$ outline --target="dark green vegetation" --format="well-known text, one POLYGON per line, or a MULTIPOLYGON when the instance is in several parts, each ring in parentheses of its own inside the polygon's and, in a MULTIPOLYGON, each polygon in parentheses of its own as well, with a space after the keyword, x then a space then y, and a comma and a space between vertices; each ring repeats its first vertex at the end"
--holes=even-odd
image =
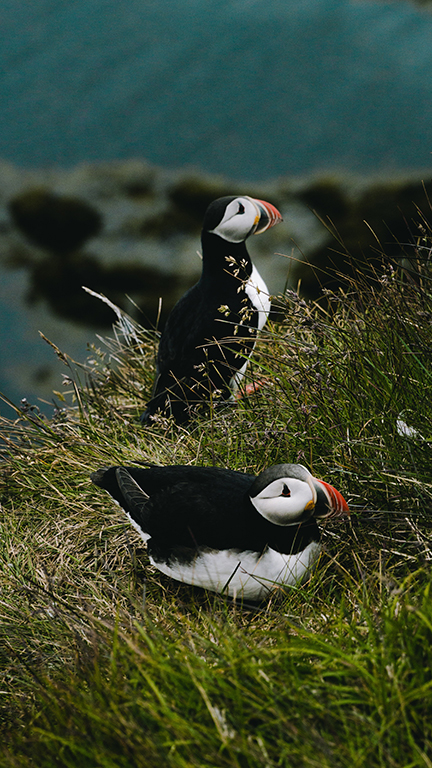
POLYGON ((403 768, 432 765, 432 604, 431 600, 432 430, 432 340, 431 241, 425 220, 403 262, 382 257, 365 278, 353 268, 345 289, 325 294, 326 306, 306 302, 291 292, 278 301, 279 321, 268 328, 259 344, 249 378, 265 380, 258 392, 234 405, 216 406, 185 430, 163 419, 151 429, 142 429, 137 421, 151 386, 155 337, 120 314, 112 337, 94 350, 86 366, 77 366, 57 351, 68 377, 52 420, 41 419, 30 405, 1 423, 5 456, 1 474, 1 624, 2 694, 0 762, 1 766, 172 767, 403 768), (89 473, 102 465, 138 461, 216 465, 254 472, 276 462, 301 462, 340 490, 352 506, 351 522, 326 523, 325 551, 310 583, 276 594, 256 610, 167 580, 149 566, 143 544, 118 508, 89 481, 89 473))
POLYGON ((327 238, 307 255, 306 261, 320 269, 321 280, 317 281, 314 271, 308 270, 301 261, 296 265, 295 273, 302 281, 302 291, 312 298, 320 297, 323 284, 332 289, 341 285, 346 288, 349 284, 345 278, 347 274, 352 277, 359 268, 364 270, 366 260, 370 267, 379 268, 383 254, 399 263, 405 255, 409 260, 412 255, 413 242, 418 234, 416 222, 422 216, 417 212, 424 207, 425 196, 432 197, 432 179, 421 182, 417 180, 378 180, 360 188, 344 184, 341 179, 320 177, 298 192, 298 199, 316 213, 327 230, 327 238))

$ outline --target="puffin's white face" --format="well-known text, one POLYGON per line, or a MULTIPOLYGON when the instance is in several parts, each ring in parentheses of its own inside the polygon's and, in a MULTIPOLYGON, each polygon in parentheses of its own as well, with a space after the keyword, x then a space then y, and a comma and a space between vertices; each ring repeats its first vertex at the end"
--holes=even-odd
POLYGON ((257 495, 251 498, 251 502, 260 514, 272 523, 282 526, 294 525, 310 517, 313 513, 317 498, 317 494, 311 478, 311 482, 289 477, 282 477, 271 482, 257 495))
POLYGON ((236 243, 244 241, 247 237, 255 231, 261 216, 261 212, 258 206, 253 199, 245 196, 236 198, 227 205, 223 218, 211 232, 230 242, 236 243))

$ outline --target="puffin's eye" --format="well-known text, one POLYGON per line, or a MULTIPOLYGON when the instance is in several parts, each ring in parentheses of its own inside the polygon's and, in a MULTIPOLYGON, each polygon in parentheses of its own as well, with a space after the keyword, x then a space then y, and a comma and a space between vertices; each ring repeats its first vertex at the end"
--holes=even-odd
POLYGON ((245 206, 241 203, 239 201, 238 206, 238 214, 244 214, 245 212, 245 206))
POLYGON ((291 494, 290 490, 286 484, 284 484, 283 487, 282 491, 281 496, 286 497, 290 497, 291 495, 291 494))

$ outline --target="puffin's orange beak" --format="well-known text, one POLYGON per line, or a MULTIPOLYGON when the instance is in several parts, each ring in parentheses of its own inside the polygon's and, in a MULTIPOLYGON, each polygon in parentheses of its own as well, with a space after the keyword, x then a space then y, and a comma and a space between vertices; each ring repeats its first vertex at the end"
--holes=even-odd
POLYGON ((327 518, 341 516, 349 516, 350 514, 348 504, 340 492, 331 485, 324 481, 314 479, 322 486, 323 486, 328 500, 329 510, 328 514, 323 516, 327 518))
POLYGON ((264 232, 269 228, 282 221, 282 216, 276 207, 272 205, 272 204, 262 200, 249 197, 250 200, 254 203, 257 208, 257 215, 254 226, 253 234, 258 234, 264 232))

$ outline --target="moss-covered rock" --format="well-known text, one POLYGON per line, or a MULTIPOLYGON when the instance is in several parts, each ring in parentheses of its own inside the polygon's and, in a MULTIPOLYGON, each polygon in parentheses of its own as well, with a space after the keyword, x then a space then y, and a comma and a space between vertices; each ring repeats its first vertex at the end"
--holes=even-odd
POLYGON ((9 211, 15 225, 28 239, 32 243, 46 250, 59 253, 70 252, 81 248, 86 241, 100 232, 102 225, 102 218, 100 213, 85 201, 74 197, 59 196, 46 189, 40 188, 23 192, 12 199, 9 203, 9 211))
POLYGON ((182 223, 182 227, 189 226, 189 231, 200 230, 205 212, 212 201, 220 197, 245 192, 244 188, 240 191, 225 179, 216 177, 207 177, 196 174, 181 178, 168 189, 168 198, 172 205, 173 211, 177 212, 177 217, 182 223))
POLYGON ((310 252, 304 263, 298 263, 295 268, 295 277, 301 280, 303 293, 310 297, 320 297, 323 287, 334 288, 342 284, 357 270, 364 272, 375 269, 384 261, 393 260, 397 264, 412 256, 420 230, 422 220, 429 210, 432 197, 432 179, 420 180, 381 181, 363 185, 361 189, 344 190, 343 184, 318 182, 305 189, 299 196, 316 212, 328 230, 327 242, 310 252))
POLYGON ((344 218, 348 215, 350 206, 346 189, 340 179, 326 176, 312 181, 297 193, 298 199, 319 215, 329 217, 332 221, 337 222, 344 218))
POLYGON ((30 271, 30 288, 27 298, 30 303, 43 299, 58 316, 89 326, 111 326, 113 319, 112 310, 105 304, 95 299, 83 290, 83 285, 97 292, 106 295, 117 305, 130 311, 126 295, 133 297, 144 314, 143 324, 150 323, 157 316, 159 297, 165 296, 162 320, 170 310, 179 296, 177 276, 167 275, 153 268, 135 264, 105 267, 98 259, 91 255, 74 252, 70 257, 60 259, 56 256, 51 256, 34 264, 30 271))

